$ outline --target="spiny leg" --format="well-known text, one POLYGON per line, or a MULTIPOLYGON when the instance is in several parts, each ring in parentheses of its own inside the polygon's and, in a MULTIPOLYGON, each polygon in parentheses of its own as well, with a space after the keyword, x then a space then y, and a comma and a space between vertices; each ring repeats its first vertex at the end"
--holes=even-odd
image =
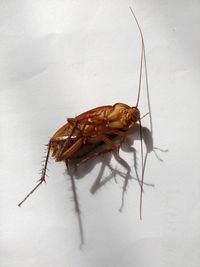
MULTIPOLYGON (((66 140, 65 141, 57 156, 57 160, 60 160, 60 158, 65 150, 69 147, 69 144, 72 136, 77 127, 78 123, 78 121, 75 121, 73 124, 73 126, 70 134, 66 140)), ((71 122, 69 122, 73 119, 68 120, 68 121, 71 125, 71 122)))
POLYGON ((78 198, 76 187, 75 180, 73 176, 73 174, 70 169, 69 166, 70 165, 67 159, 66 161, 65 161, 69 176, 70 176, 71 186, 72 186, 73 198, 75 206, 75 210, 77 215, 79 228, 81 242, 80 245, 80 249, 84 243, 84 234, 82 221, 80 207, 79 203, 78 198))
POLYGON ((76 140, 76 142, 67 149, 65 149, 67 150, 62 152, 64 153, 60 155, 60 160, 66 160, 70 158, 82 145, 84 141, 84 138, 80 138, 76 140))
MULTIPOLYGON (((61 140, 58 138, 60 137, 55 137, 51 139, 48 145, 47 153, 45 159, 44 165, 42 169, 41 176, 41 177, 38 182, 38 183, 30 192, 18 205, 20 207, 33 192, 44 182, 46 182, 45 177, 47 176, 46 174, 48 161, 50 153, 51 148, 51 144, 52 142, 58 140, 56 139, 61 140)), ((64 152, 65 159, 69 158, 82 144, 82 139, 78 139, 76 143, 70 147, 67 151, 64 152)), ((65 142, 69 140, 67 138, 65 142)))
MULTIPOLYGON (((66 156, 64 155, 68 149, 68 148, 72 150, 72 147, 71 149, 70 144, 71 138, 76 130, 79 130, 80 134, 80 137, 83 137, 83 133, 86 126, 88 122, 88 118, 89 119, 95 116, 93 115, 91 115, 84 118, 77 119, 75 118, 70 118, 69 117, 68 122, 72 127, 71 132, 67 139, 65 141, 57 156, 57 159, 58 161, 66 159, 66 156), (81 130, 78 126, 81 121, 85 121, 85 124, 84 122, 83 126, 81 130)), ((69 158, 71 155, 67 157, 69 158)), ((80 138, 79 141, 80 143, 80 138)), ((80 146, 82 145, 81 143, 80 146)), ((72 146, 73 148, 73 145, 72 146)))
POLYGON ((47 166, 50 152, 51 146, 51 142, 49 142, 46 156, 43 168, 42 167, 41 177, 38 182, 38 183, 30 192, 18 205, 20 208, 21 206, 34 191, 44 182, 46 182, 45 178, 46 176, 47 166))

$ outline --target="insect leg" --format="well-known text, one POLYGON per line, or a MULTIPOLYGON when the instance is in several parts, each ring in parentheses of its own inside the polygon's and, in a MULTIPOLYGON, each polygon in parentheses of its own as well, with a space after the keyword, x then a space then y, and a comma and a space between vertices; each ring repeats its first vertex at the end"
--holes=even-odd
MULTIPOLYGON (((71 132, 69 136, 65 141, 62 147, 57 156, 57 161, 61 160, 60 159, 60 155, 61 157, 63 153, 66 148, 68 148, 71 138, 73 134, 77 127, 78 121, 75 121, 73 124, 73 126, 71 132)), ((71 123, 70 121, 72 121, 72 119, 70 119, 69 118, 69 123, 71 123)))
POLYGON ((118 135, 120 139, 120 143, 118 147, 118 151, 119 150, 121 146, 124 141, 127 134, 126 132, 121 131, 117 129, 111 128, 109 128, 109 131, 114 134, 118 135))
POLYGON ((67 158, 62 156, 69 150, 66 150, 69 146, 71 138, 73 135, 76 129, 80 131, 80 136, 82 136, 82 132, 83 132, 86 126, 87 121, 90 116, 87 116, 87 117, 79 119, 74 118, 70 118, 68 119, 68 123, 72 125, 72 129, 70 134, 66 140, 65 141, 57 156, 57 161, 63 160, 68 158, 75 153, 75 151, 79 149, 82 144, 80 140, 80 138, 78 143, 76 143, 75 148, 74 145, 71 146, 68 155, 67 153, 67 158), (83 129, 79 129, 78 126, 79 122, 85 120, 85 124, 83 124, 83 129), (72 151, 72 154, 70 154, 70 151, 72 151), (73 151, 74 148, 74 152, 73 151))
POLYGON ((99 134, 98 136, 100 140, 101 140, 111 148, 109 149, 115 150, 117 147, 115 143, 104 134, 99 134))
POLYGON ((42 167, 41 177, 38 182, 38 183, 30 192, 18 205, 20 208, 21 206, 32 193, 44 182, 46 182, 45 178, 46 176, 47 166, 50 152, 51 146, 51 142, 49 142, 46 156, 43 168, 42 167))
POLYGON ((84 138, 82 138, 84 137, 80 138, 71 146, 65 151, 60 155, 59 160, 59 161, 62 160, 66 160, 70 158, 81 146, 83 144, 84 138))
POLYGON ((112 132, 112 133, 117 135, 121 137, 125 137, 127 133, 119 130, 117 129, 112 128, 108 127, 109 131, 112 132))

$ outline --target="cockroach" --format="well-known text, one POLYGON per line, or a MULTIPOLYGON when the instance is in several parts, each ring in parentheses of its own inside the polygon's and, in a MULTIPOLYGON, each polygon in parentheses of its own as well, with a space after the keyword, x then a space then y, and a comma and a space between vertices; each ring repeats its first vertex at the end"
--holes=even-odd
MULTIPOLYGON (((68 118, 67 123, 63 125, 60 129, 58 129, 50 139, 47 146, 47 152, 41 173, 41 176, 36 186, 32 190, 18 205, 20 207, 33 192, 44 182, 46 182, 46 175, 49 156, 51 155, 56 162, 64 161, 68 168, 71 160, 79 158, 79 163, 85 162, 100 155, 110 152, 114 152, 118 154, 120 148, 130 130, 139 124, 141 144, 141 155, 142 163, 141 161, 142 171, 140 183, 141 188, 140 207, 140 216, 141 218, 142 197, 143 187, 144 171, 143 152, 141 118, 138 107, 141 89, 142 68, 144 57, 145 49, 143 35, 137 19, 133 11, 130 7, 133 16, 137 24, 140 34, 142 42, 141 56, 138 95, 137 98, 136 105, 132 107, 124 103, 117 103, 113 105, 100 106, 85 112, 73 118, 68 118), (104 148, 97 151, 96 147, 103 142, 104 148), (78 155, 86 146, 88 149, 80 155, 78 155), (117 138, 119 142, 117 144, 113 137, 117 138)), ((81 234, 81 241, 83 244, 83 233, 79 206, 74 179, 72 175, 70 175, 76 211, 78 215, 80 232, 81 234)), ((127 180, 124 186, 124 192, 127 185, 127 180)))

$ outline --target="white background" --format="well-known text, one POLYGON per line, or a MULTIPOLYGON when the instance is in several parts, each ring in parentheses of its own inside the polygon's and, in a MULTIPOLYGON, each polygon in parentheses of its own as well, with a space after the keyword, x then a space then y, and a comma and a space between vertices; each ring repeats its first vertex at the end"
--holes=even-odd
MULTIPOLYGON (((200 1, 171 1, 147 0, 138 1, 106 0, 62 1, 0 0, 0 173, 1 177, 0 184, 0 267, 65 267, 110 267, 119 266, 200 267, 200 178, 199 161, 200 155, 199 128, 200 40, 199 34, 200 12, 200 1), (149 156, 145 176, 145 182, 153 183, 155 187, 145 186, 143 213, 143 220, 139 221, 139 185, 131 180, 126 196, 124 212, 117 211, 120 206, 122 179, 117 176, 118 184, 112 180, 104 186, 93 196, 89 191, 98 174, 101 162, 96 163, 76 184, 81 206, 85 238, 85 246, 79 251, 79 233, 69 179, 66 174, 64 164, 52 162, 46 186, 42 185, 20 209, 17 205, 36 183, 44 146, 54 131, 65 123, 67 117, 72 117, 93 107, 121 102, 134 106, 136 103, 141 42, 138 30, 129 9, 129 4, 133 8, 140 22, 145 39, 151 104, 153 121, 153 132, 154 144, 159 147, 169 149, 167 153, 158 152, 164 162, 158 161, 152 152, 149 156)), ((144 82, 139 106, 142 114, 148 112, 144 82)), ((122 155, 133 169, 132 155, 123 151, 122 155)), ((144 126, 149 127, 149 117, 143 120, 144 126)), ((123 171, 122 167, 112 160, 114 166, 123 171)), ((138 151, 138 162, 141 157, 138 151)))

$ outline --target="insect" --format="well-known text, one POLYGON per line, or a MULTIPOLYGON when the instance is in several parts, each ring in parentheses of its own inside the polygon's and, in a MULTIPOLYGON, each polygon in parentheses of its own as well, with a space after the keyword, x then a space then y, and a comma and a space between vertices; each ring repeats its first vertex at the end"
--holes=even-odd
MULTIPOLYGON (((142 132, 140 112, 138 107, 141 89, 142 67, 144 55, 144 42, 142 32, 136 17, 131 8, 130 8, 140 32, 142 44, 138 94, 136 105, 132 107, 123 103, 117 103, 113 105, 102 106, 94 108, 79 115, 74 118, 69 118, 66 123, 59 129, 55 133, 50 139, 47 146, 47 152, 46 156, 38 183, 32 190, 17 206, 21 206, 26 200, 42 183, 46 182, 46 175, 48 162, 50 155, 58 162, 64 161, 67 167, 69 167, 71 161, 78 159, 80 164, 100 155, 110 152, 118 153, 121 146, 130 129, 134 128, 139 123, 141 145, 142 171, 140 183, 141 187, 141 192, 140 203, 142 203, 143 182, 144 174, 143 149, 142 144, 142 132), (95 149, 104 143, 104 148, 97 150, 95 149), (115 138, 117 138, 119 142, 115 143, 115 138), (85 151, 84 148, 88 148, 85 151)), ((70 175, 75 206, 78 216, 81 239, 83 244, 83 232, 79 206, 74 177, 70 175)), ((123 187, 127 186, 128 181, 127 179, 123 187)), ((140 214, 141 212, 141 206, 140 208, 140 214)))

